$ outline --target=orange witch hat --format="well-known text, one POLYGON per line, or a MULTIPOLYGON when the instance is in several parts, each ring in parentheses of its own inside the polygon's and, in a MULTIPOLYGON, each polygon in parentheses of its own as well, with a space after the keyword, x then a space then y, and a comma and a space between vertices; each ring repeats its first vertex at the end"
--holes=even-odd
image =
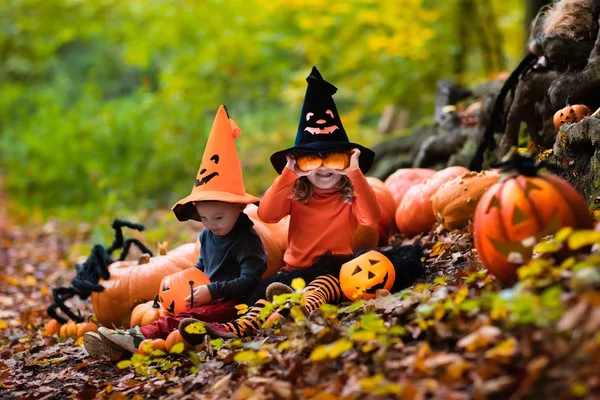
POLYGON ((234 141, 242 133, 234 121, 229 118, 226 107, 222 105, 218 109, 196 178, 191 194, 175 204, 172 209, 178 220, 185 221, 189 219, 200 220, 196 208, 192 202, 197 201, 219 201, 233 203, 248 204, 258 202, 258 198, 246 193, 243 181, 241 166, 234 141))

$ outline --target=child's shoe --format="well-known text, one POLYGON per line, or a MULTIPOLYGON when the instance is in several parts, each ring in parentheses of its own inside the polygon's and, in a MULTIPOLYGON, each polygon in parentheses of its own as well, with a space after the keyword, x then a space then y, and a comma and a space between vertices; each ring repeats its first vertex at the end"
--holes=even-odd
POLYGON ((207 333, 212 337, 229 338, 237 338, 237 335, 226 328, 224 324, 200 321, 200 320, 192 318, 184 318, 179 325, 179 331, 184 341, 195 346, 202 343, 207 333), (204 332, 200 332, 200 330, 189 326, 196 323, 200 323, 204 328, 204 332))
POLYGON ((102 337, 96 332, 86 332, 83 338, 84 346, 90 357, 97 359, 103 359, 107 358, 113 361, 120 360, 125 355, 125 351, 121 348, 108 341, 102 340, 102 337))
POLYGON ((286 294, 291 294, 295 292, 293 288, 285 284, 277 282, 274 282, 269 285, 266 290, 266 297, 268 302, 272 303, 275 296, 286 294))
POLYGON ((126 330, 115 330, 104 327, 99 327, 98 332, 104 341, 108 341, 122 349, 126 350, 134 354, 138 354, 138 347, 141 342, 146 339, 141 332, 138 327, 126 330))

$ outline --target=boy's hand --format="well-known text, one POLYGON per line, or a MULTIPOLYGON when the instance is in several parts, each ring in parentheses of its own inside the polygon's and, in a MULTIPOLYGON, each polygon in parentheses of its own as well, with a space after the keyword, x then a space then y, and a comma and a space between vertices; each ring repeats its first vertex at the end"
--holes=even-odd
POLYGON ((293 155, 289 154, 287 155, 286 156, 287 162, 285 167, 289 169, 293 172, 299 177, 306 176, 313 172, 313 171, 306 172, 299 169, 297 165, 296 160, 293 155))
POLYGON ((212 297, 208 288, 206 284, 195 288, 194 289, 194 305, 191 306, 190 302, 191 300, 191 296, 186 297, 184 300, 187 308, 193 308, 201 306, 207 304, 212 301, 212 297))
POLYGON ((359 149, 355 148, 356 149, 352 149, 352 153, 350 157, 350 159, 349 166, 343 170, 340 170, 339 173, 343 175, 346 175, 355 170, 359 169, 359 157, 361 153, 359 149))

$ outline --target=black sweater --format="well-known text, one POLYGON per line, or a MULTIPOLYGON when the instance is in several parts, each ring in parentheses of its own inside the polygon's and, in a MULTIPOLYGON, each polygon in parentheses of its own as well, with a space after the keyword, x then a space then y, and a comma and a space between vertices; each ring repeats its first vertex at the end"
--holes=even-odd
POLYGON ((204 272, 212 282, 207 286, 213 300, 221 299, 230 300, 245 296, 262 280, 261 276, 267 269, 266 263, 267 257, 260 237, 253 227, 253 223, 243 211, 232 229, 226 236, 217 236, 206 228, 200 233, 201 254, 195 267, 204 272))

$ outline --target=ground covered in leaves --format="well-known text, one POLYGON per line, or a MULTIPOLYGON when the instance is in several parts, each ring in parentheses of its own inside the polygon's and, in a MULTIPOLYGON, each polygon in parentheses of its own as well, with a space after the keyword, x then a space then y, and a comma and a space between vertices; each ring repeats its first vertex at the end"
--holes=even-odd
MULTIPOLYGON (((90 359, 79 341, 43 336, 43 326, 48 320, 44 310, 51 301, 50 288, 69 282, 75 274, 73 265, 86 259, 93 242, 98 241, 87 225, 70 225, 54 221, 24 229, 10 224, 0 216, 0 398, 117 398, 314 399, 404 398, 409 399, 507 399, 595 398, 600 395, 600 253, 596 253, 600 232, 564 232, 538 248, 543 257, 520 269, 520 283, 512 288, 504 288, 480 266, 473 248, 470 230, 449 232, 439 229, 419 239, 426 249, 427 273, 416 286, 395 294, 383 293, 374 300, 325 307, 304 318, 300 315, 278 328, 263 331, 258 337, 241 341, 207 340, 192 353, 152 359, 137 355, 128 362, 112 363, 90 359)), ((149 244, 167 237, 177 244, 195 240, 194 225, 185 228, 162 215, 150 215, 145 221, 151 229, 138 236, 149 244)), ((78 307, 91 312, 89 304, 75 302, 78 307)))

